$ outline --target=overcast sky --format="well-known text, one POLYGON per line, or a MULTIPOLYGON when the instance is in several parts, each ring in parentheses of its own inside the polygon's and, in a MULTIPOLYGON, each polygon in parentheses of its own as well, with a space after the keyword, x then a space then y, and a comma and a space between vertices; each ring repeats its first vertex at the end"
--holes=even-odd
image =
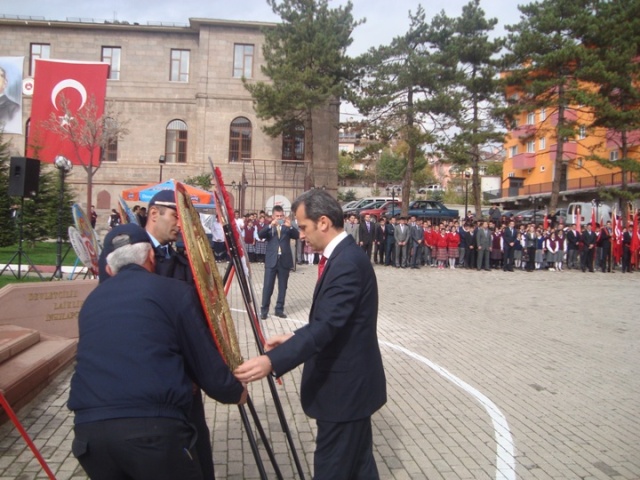
MULTIPOLYGON (((48 20, 63 20, 74 18, 93 19, 97 21, 112 20, 146 23, 151 22, 171 22, 188 24, 190 18, 209 18, 235 20, 270 21, 278 21, 265 0, 0 0, 0 14, 34 16, 43 17, 48 20)), ((394 37, 406 32, 409 24, 408 12, 417 10, 419 2, 415 0, 353 0, 355 19, 366 18, 366 23, 358 27, 353 34, 354 42, 349 52, 351 55, 362 53, 370 47, 388 43, 394 37)), ((518 1, 508 0, 482 0, 481 5, 488 17, 499 19, 497 33, 502 35, 504 25, 517 23, 520 15, 517 6, 518 1)), ((443 10, 451 17, 460 16, 463 7, 470 0, 430 0, 422 2, 428 19, 443 10)), ((347 0, 332 0, 330 5, 335 6, 345 4, 347 0)))

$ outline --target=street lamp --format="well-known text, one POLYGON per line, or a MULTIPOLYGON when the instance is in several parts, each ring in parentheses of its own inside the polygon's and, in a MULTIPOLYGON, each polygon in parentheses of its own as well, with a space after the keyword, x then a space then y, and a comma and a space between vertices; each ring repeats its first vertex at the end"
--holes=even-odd
POLYGON ((58 221, 57 243, 56 260, 56 269, 53 277, 57 279, 62 279, 62 244, 64 203, 64 184, 66 176, 72 169, 73 165, 71 161, 62 155, 55 156, 54 165, 59 170, 60 180, 59 198, 58 221))
POLYGON ((392 199, 392 217, 396 216, 395 215, 395 207, 396 203, 395 202, 395 198, 397 193, 401 192, 395 188, 397 187, 386 187, 386 189, 387 195, 391 195, 392 199))
POLYGON ((162 181, 163 173, 163 166, 166 162, 166 158, 164 155, 160 155, 158 161, 160 165, 159 183, 163 182, 162 181))
POLYGON ((471 174, 468 170, 464 172, 465 186, 465 204, 464 215, 465 219, 467 217, 468 207, 468 186, 469 180, 471 176, 471 174))
POLYGON ((244 195, 245 191, 249 184, 247 180, 243 180, 237 183, 235 180, 231 182, 231 188, 237 192, 238 200, 238 210, 240 211, 241 215, 244 214, 244 195))

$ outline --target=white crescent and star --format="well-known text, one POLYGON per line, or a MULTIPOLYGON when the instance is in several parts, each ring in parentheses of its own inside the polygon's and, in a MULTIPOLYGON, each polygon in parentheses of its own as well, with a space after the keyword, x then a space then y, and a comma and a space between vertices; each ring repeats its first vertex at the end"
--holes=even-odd
POLYGON ((53 105, 56 110, 58 110, 57 103, 57 97, 62 90, 66 88, 71 88, 76 90, 81 95, 82 101, 80 106, 77 110, 82 109, 87 99, 87 92, 83 84, 73 79, 65 79, 56 84, 51 93, 51 100, 53 105))

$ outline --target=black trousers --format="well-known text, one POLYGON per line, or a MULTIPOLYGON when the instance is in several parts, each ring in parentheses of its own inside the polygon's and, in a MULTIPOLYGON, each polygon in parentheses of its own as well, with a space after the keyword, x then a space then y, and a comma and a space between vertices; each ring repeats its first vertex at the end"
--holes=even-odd
POLYGON ((278 293, 275 308, 276 314, 280 313, 284 313, 284 307, 289 276, 291 268, 283 266, 280 256, 278 256, 275 267, 269 267, 265 266, 263 290, 261 309, 261 314, 265 315, 268 314, 271 299, 275 286, 276 278, 278 282, 278 293))
POLYGON ((150 418, 126 418, 79 424, 74 427, 75 435, 72 446, 72 451, 89 477, 93 480, 202 480, 202 473, 194 446, 197 434, 192 426, 184 421, 168 418, 148 417, 150 418))
POLYGON ((314 455, 314 480, 378 480, 379 476, 372 449, 372 439, 371 416, 357 421, 340 423, 317 421, 318 432, 316 442, 316 449, 314 455))

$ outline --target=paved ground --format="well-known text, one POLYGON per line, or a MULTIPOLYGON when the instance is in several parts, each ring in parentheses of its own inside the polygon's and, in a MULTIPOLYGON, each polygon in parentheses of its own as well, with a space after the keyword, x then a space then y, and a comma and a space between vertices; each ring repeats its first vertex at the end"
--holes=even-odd
MULTIPOLYGON (((638 317, 640 275, 569 272, 508 273, 423 269, 418 271, 376 266, 380 291, 379 335, 387 374, 389 401, 374 417, 374 445, 382 479, 640 479, 640 324, 638 317)), ((70 368, 18 415, 59 479, 84 479, 84 474, 70 453, 72 418, 65 406, 71 372, 70 368)), ((218 479, 246 479, 259 478, 242 426, 237 408, 206 402, 212 430, 218 479)), ((288 375, 278 390, 306 473, 310 477, 315 426, 302 412, 298 400, 299 370, 288 375)), ((288 319, 271 318, 263 323, 267 335, 291 330, 306 320, 316 274, 315 267, 304 265, 291 275, 287 306, 288 319)), ((13 427, 9 424, 0 427, 0 480, 46 478, 13 427)), ((265 383, 251 386, 253 400, 271 439, 284 479, 297 478, 265 383)), ((254 352, 244 316, 238 312, 237 321, 245 356, 254 352)), ((254 265, 255 287, 260 294, 262 269, 254 265)), ((231 308, 242 309, 239 295, 232 291, 231 308)), ((275 477, 271 465, 263 454, 270 479, 275 477)))

